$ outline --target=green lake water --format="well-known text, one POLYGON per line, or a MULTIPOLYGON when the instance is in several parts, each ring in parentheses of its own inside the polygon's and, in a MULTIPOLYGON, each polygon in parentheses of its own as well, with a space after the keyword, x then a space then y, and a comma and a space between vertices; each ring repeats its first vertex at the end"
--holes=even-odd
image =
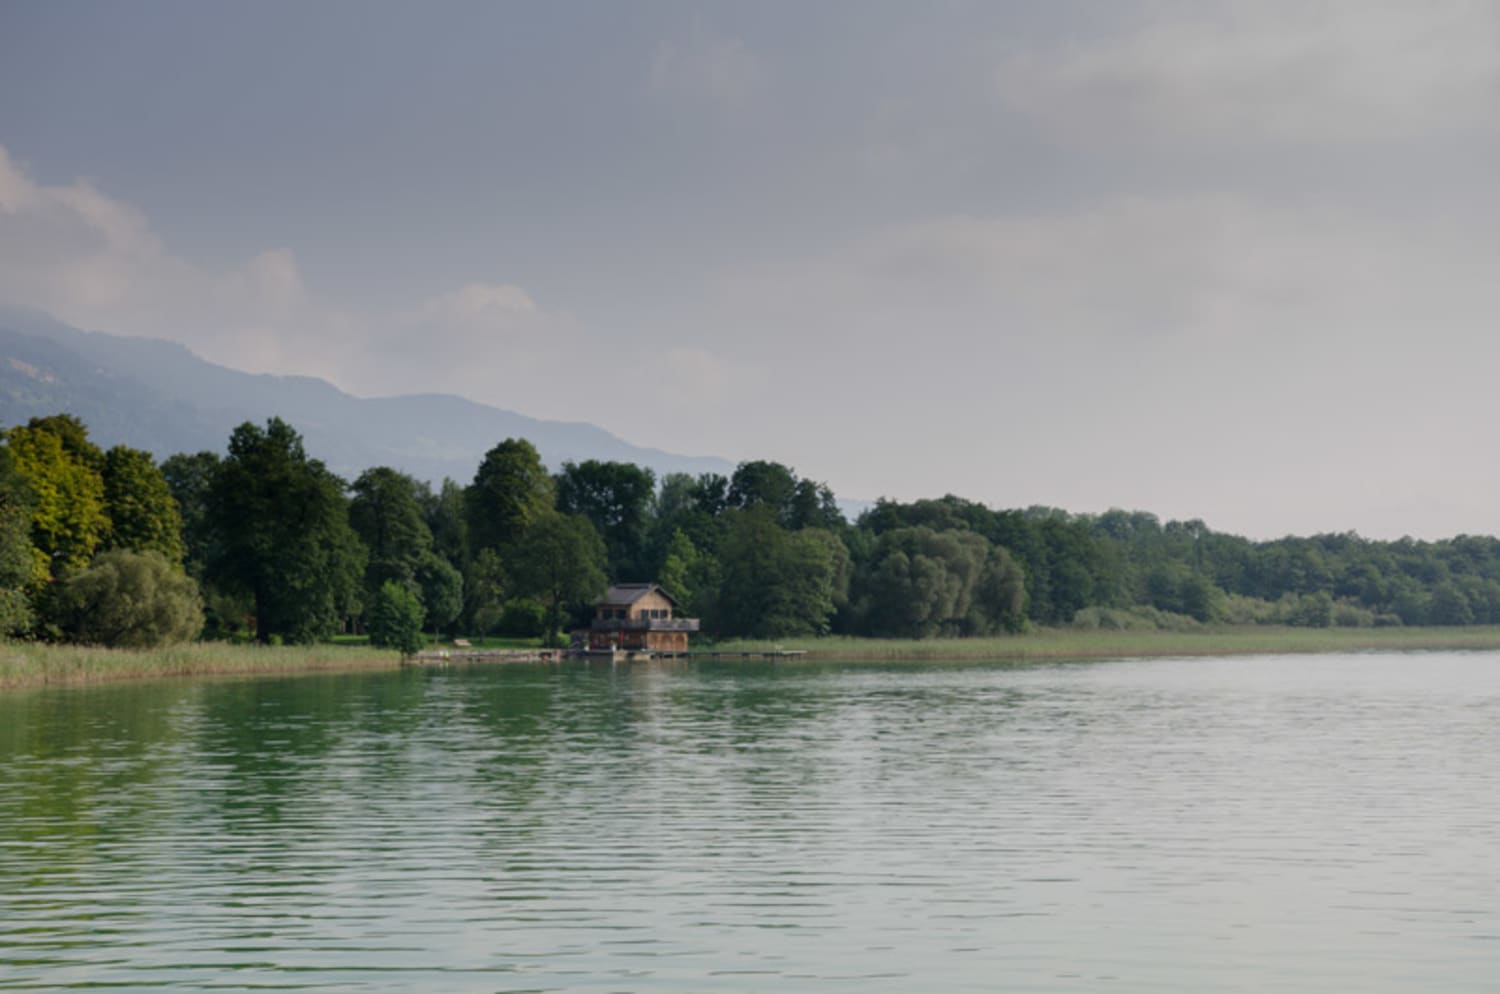
POLYGON ((1500 654, 1418 653, 1013 665, 726 664, 505 666, 249 680, 159 682, 0 694, 0 989, 131 990, 738 992, 1435 992, 1500 990, 1500 654))

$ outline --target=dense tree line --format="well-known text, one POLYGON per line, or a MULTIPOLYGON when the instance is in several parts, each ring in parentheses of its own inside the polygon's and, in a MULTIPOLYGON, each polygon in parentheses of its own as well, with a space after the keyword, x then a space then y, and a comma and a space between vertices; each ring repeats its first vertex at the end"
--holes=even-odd
POLYGON ((999 510, 953 496, 905 503, 883 500, 850 523, 827 486, 772 460, 743 462, 730 476, 667 474, 619 462, 567 462, 551 473, 524 439, 503 439, 484 455, 471 481, 430 485, 388 467, 374 467, 347 483, 306 452, 298 432, 278 419, 235 428, 223 453, 176 454, 158 466, 148 454, 124 447, 100 451, 77 418, 59 414, 7 430, 0 445, 0 627, 15 635, 134 646, 203 635, 301 643, 352 630, 410 652, 423 633, 544 635, 559 640, 610 582, 655 580, 712 634, 775 637, 833 632, 888 637, 966 636, 1015 631, 1034 624, 1100 627, 1181 626, 1215 622, 1308 625, 1500 624, 1500 539, 1468 536, 1437 542, 1374 542, 1351 533, 1257 542, 1137 511, 1082 516, 1050 508, 999 510))

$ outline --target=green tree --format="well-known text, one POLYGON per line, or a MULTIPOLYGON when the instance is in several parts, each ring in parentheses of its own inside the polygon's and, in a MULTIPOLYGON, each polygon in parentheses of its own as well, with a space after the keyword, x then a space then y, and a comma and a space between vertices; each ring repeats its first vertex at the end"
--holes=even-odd
POLYGON ((105 458, 104 452, 88 438, 87 426, 77 417, 66 412, 55 415, 31 418, 26 427, 31 430, 47 432, 57 438, 65 451, 77 461, 97 473, 103 473, 105 458))
POLYGON ((235 429, 230 438, 228 457, 220 463, 209 486, 209 517, 216 539, 209 575, 215 582, 244 591, 253 600, 257 640, 267 643, 274 634, 293 642, 306 642, 333 634, 341 618, 354 609, 366 553, 349 524, 344 484, 318 461, 307 457, 299 434, 279 418, 271 418, 264 429, 248 422, 235 429))
POLYGON ((182 565, 185 555, 183 520, 169 484, 149 453, 124 446, 114 446, 105 455, 102 476, 106 509, 113 526, 106 547, 112 549, 126 549, 141 552, 151 550, 159 552, 171 563, 182 565))
POLYGON ((413 478, 388 467, 376 467, 361 474, 353 484, 349 508, 349 524, 367 547, 368 558, 364 576, 366 593, 371 597, 388 581, 395 581, 411 589, 416 583, 418 570, 431 554, 433 539, 418 502, 419 486, 413 478))
POLYGON ((973 634, 986 634, 1001 630, 1015 632, 1022 630, 1026 622, 1026 597, 1024 573, 1019 565, 1005 549, 995 546, 990 551, 975 594, 972 630, 973 634))
POLYGON ((681 530, 676 530, 670 542, 663 564, 657 575, 656 582, 680 604, 686 605, 691 602, 693 591, 689 578, 699 557, 699 553, 691 541, 681 530))
POLYGON ((556 508, 563 514, 580 514, 588 518, 606 542, 609 574, 618 578, 641 579, 648 568, 645 553, 650 506, 655 490, 655 477, 651 471, 631 463, 588 460, 581 463, 565 462, 556 479, 556 508))
POLYGON ((74 641, 112 647, 146 648, 194 639, 202 629, 203 617, 196 583, 158 550, 113 549, 100 554, 88 568, 69 576, 63 585, 59 614, 63 631, 74 641))
POLYGON ((435 635, 454 623, 461 616, 464 606, 464 585, 463 576, 448 560, 434 552, 429 551, 418 565, 416 571, 416 581, 420 591, 426 619, 435 635))
POLYGON ((680 531, 700 555, 713 555, 718 548, 725 528, 721 516, 728 484, 725 477, 709 474, 696 478, 687 474, 675 473, 664 476, 655 501, 654 514, 650 528, 651 535, 648 561, 641 576, 661 575, 675 536, 680 531))
POLYGON ((775 510, 762 503, 746 510, 728 511, 729 525, 720 559, 722 576, 713 624, 722 633, 766 638, 825 633, 835 608, 834 599, 836 565, 832 549, 813 530, 791 533, 777 523, 775 510))
POLYGON ((537 598, 547 609, 548 630, 552 641, 556 641, 561 628, 563 612, 568 606, 584 602, 601 594, 607 585, 605 545, 594 527, 584 516, 552 513, 537 520, 516 547, 511 573, 519 593, 537 598))
POLYGON ((404 657, 414 656, 422 647, 423 608, 417 596, 400 582, 388 580, 374 593, 368 612, 368 628, 372 646, 398 649, 404 657))
POLYGON ((542 463, 538 451, 525 439, 506 439, 487 452, 473 482, 464 494, 472 549, 492 548, 503 553, 535 522, 554 509, 553 482, 542 463))
POLYGON ((1150 605, 1160 610, 1186 615, 1202 622, 1216 621, 1222 613, 1224 594, 1206 578, 1181 561, 1166 561, 1154 568, 1147 577, 1146 586, 1150 605))
POLYGON ((727 501, 729 507, 744 509, 762 505, 772 508, 780 522, 785 523, 788 510, 797 492, 797 478, 791 469, 778 462, 758 460, 740 463, 730 480, 727 501))
POLYGON ((1428 619, 1431 624, 1455 626, 1472 624, 1475 619, 1473 610, 1468 598, 1458 584, 1451 581, 1445 581, 1433 587, 1428 619))
POLYGON ((982 536, 966 530, 938 532, 921 526, 891 530, 881 536, 873 556, 861 573, 857 594, 866 630, 873 634, 923 638, 938 635, 967 635, 994 628, 1001 620, 989 617, 979 597, 994 546, 982 536))
POLYGON ((808 479, 798 481, 785 509, 784 517, 786 526, 793 530, 808 528, 834 529, 845 526, 846 522, 837 505, 834 494, 828 486, 808 479))
POLYGON ((210 547, 212 532, 209 524, 208 497, 211 482, 221 460, 217 453, 204 451, 194 454, 177 454, 169 457, 161 464, 161 474, 179 510, 185 554, 185 565, 188 573, 201 581, 208 562, 211 558, 210 547))
POLYGON ((27 590, 32 577, 34 559, 31 538, 31 520, 30 496, 24 482, 13 466, 9 450, 0 446, 0 636, 22 634, 30 630, 35 620, 27 590))
MULTIPOLYGON (((32 554, 31 582, 34 591, 67 571, 85 568, 110 534, 110 522, 105 505, 103 480, 99 472, 67 448, 62 437, 46 425, 11 429, 5 434, 11 462, 30 494, 32 554)), ((76 420, 61 416, 66 427, 76 424, 76 420)))
POLYGON ((419 493, 424 519, 433 537, 433 548, 462 573, 470 560, 470 549, 465 505, 464 488, 452 480, 445 478, 436 494, 425 489, 419 493))
POLYGON ((463 575, 464 608, 461 617, 470 631, 482 635, 493 633, 503 614, 508 583, 504 564, 495 549, 483 548, 473 557, 463 575))

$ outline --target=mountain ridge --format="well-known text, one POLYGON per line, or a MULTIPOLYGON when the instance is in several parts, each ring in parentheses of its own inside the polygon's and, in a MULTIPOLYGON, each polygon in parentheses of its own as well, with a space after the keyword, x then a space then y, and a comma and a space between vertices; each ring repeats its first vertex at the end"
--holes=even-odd
POLYGON ((445 478, 469 482, 487 450, 506 437, 523 437, 535 444, 549 468, 587 459, 630 461, 664 473, 732 473, 735 464, 719 457, 682 455, 629 442, 592 422, 544 420, 451 394, 432 392, 373 398, 356 397, 315 376, 244 373, 203 359, 183 344, 160 338, 136 338, 74 328, 40 312, 0 307, 0 424, 11 425, 63 411, 79 416, 101 446, 124 444, 149 451, 159 459, 178 452, 224 451, 231 430, 240 423, 280 417, 301 432, 308 452, 337 473, 351 479, 367 468, 384 464, 436 484, 445 478))

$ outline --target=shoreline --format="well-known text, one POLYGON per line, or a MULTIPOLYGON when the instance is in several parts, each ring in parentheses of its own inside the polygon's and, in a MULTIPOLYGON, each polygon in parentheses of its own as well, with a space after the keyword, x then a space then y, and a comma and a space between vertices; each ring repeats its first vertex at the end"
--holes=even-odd
POLYGON ((1041 629, 1021 634, 978 638, 884 639, 832 636, 781 640, 727 640, 713 647, 727 651, 755 651, 773 647, 805 651, 808 661, 956 661, 992 659, 1005 661, 1297 654, 1382 651, 1500 650, 1500 626, 1353 628, 1312 629, 1275 626, 1222 626, 1186 631, 1116 631, 1064 629, 1041 629))
POLYGON ((401 666, 401 658, 395 651, 321 644, 306 646, 267 646, 220 643, 189 643, 155 649, 134 650, 19 642, 0 642, 0 691, 48 687, 79 687, 130 680, 190 677, 267 676, 391 669, 401 666))
MULTIPOLYGON (((706 652, 763 652, 774 649, 801 651, 803 660, 817 662, 1028 661, 1199 656, 1272 655, 1383 651, 1500 650, 1500 626, 1311 629, 1256 626, 1227 626, 1189 631, 1123 631, 1043 629, 1021 634, 979 638, 887 639, 828 636, 781 640, 728 640, 701 647, 706 652)), ((268 676, 397 669, 404 663, 399 654, 356 645, 270 646, 193 643, 151 650, 132 650, 11 642, 0 644, 0 691, 63 686, 77 687, 129 680, 189 677, 268 676)))

